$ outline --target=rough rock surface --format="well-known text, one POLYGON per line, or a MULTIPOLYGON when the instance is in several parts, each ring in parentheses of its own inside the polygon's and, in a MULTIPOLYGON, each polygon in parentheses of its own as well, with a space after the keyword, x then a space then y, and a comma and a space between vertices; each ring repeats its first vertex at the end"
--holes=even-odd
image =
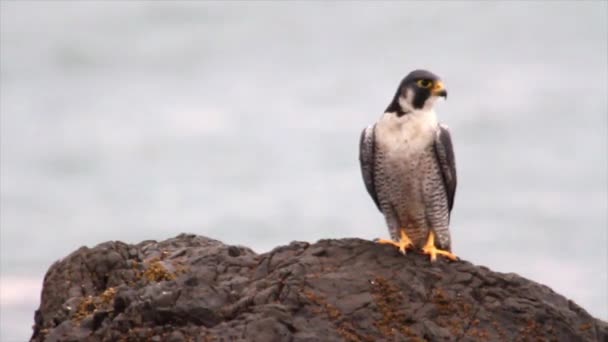
POLYGON ((314 244, 295 242, 260 255, 245 247, 227 245, 205 237, 183 234, 163 242, 147 241, 134 245, 109 241, 92 248, 83 247, 51 266, 45 278, 40 307, 36 312, 33 341, 300 341, 608 341, 608 324, 593 317, 577 305, 546 287, 516 275, 497 273, 465 261, 451 262, 444 260, 431 264, 426 256, 410 252, 405 258, 393 248, 358 239, 322 240, 314 244))

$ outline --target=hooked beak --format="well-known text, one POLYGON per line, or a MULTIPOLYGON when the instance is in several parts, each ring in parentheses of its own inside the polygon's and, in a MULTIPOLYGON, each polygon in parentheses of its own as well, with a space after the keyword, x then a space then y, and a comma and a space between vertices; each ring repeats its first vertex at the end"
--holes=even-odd
POLYGON ((435 82, 433 87, 431 91, 432 94, 436 96, 440 96, 445 98, 446 100, 447 98, 447 91, 442 81, 439 81, 435 82))

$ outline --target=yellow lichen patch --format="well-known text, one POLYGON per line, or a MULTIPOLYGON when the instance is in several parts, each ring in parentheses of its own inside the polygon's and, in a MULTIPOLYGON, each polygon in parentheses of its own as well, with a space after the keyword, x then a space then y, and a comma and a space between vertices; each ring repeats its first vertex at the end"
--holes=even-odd
POLYGON ((132 260, 132 263, 131 268, 133 272, 134 278, 135 279, 127 283, 131 286, 135 286, 135 282, 139 280, 143 277, 143 268, 144 268, 142 264, 136 260, 132 260))
POLYGON ((150 281, 155 281, 157 282, 162 281, 166 281, 175 279, 175 275, 167 270, 162 263, 162 262, 157 260, 151 263, 145 271, 143 276, 150 281))
POLYGON ((112 305, 116 294, 116 289, 111 287, 110 287, 98 296, 88 296, 83 298, 76 309, 73 318, 74 320, 79 322, 87 316, 94 313, 100 309, 108 311, 113 311, 112 305))
POLYGON ((83 298, 83 299, 79 304, 74 316, 74 320, 78 321, 82 320, 82 319, 95 311, 97 307, 95 303, 95 300, 93 296, 88 296, 83 298))
POLYGON ((103 292, 100 297, 101 298, 101 302, 105 304, 109 304, 112 303, 115 297, 116 293, 116 289, 112 287, 110 287, 103 292))
POLYGON ((377 276, 371 283, 372 285, 371 292, 382 318, 373 323, 386 339, 392 339, 396 333, 400 333, 406 337, 408 341, 425 341, 409 328, 409 323, 404 312, 405 305, 404 301, 397 288, 385 279, 377 276))

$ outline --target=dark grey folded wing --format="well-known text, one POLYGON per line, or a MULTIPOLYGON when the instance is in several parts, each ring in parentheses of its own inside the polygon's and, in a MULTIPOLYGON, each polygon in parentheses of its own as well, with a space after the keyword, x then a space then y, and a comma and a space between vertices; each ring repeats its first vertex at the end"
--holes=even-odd
POLYGON ((360 144, 359 159, 363 178, 366 188, 380 211, 380 207, 375 187, 374 178, 375 152, 375 135, 374 131, 375 125, 371 125, 362 131, 360 139, 360 144))
POLYGON ((454 151, 450 133, 447 126, 441 125, 439 127, 439 133, 436 137, 435 144, 435 154, 441 170, 443 181, 446 191, 449 211, 451 212, 454 203, 454 199, 457 183, 457 178, 454 151))

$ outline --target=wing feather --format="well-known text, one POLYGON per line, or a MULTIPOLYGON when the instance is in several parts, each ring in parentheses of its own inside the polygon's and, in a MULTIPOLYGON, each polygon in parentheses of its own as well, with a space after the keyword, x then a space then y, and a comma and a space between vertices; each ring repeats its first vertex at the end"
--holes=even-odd
POLYGON ((363 178, 367 191, 374 201, 380 211, 380 207, 375 187, 374 179, 375 159, 375 125, 371 125, 362 131, 360 139, 359 154, 359 159, 363 178))
POLYGON ((451 211, 453 207, 455 194, 457 185, 457 177, 454 152, 450 132, 447 126, 440 124, 438 133, 435 142, 435 150, 436 158, 439 164, 442 175, 443 181, 446 191, 449 211, 451 211))

